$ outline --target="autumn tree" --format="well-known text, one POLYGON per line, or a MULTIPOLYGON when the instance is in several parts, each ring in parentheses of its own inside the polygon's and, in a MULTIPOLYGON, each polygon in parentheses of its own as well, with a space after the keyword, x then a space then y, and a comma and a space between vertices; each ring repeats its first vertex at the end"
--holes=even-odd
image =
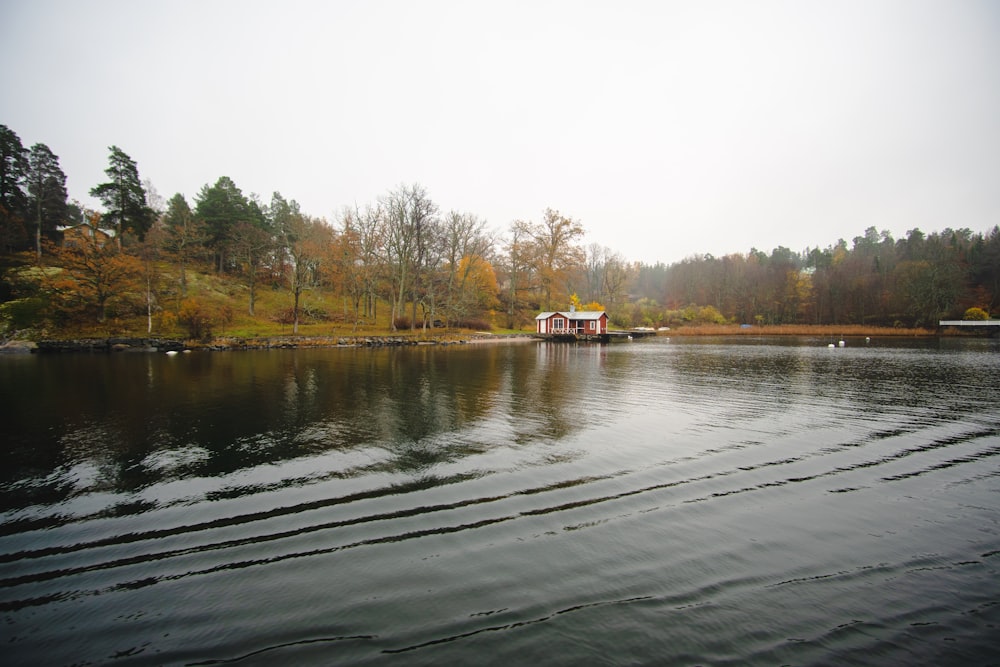
POLYGON ((616 305, 624 301, 626 294, 625 290, 631 275, 631 268, 621 254, 607 247, 603 247, 598 244, 592 244, 586 249, 585 270, 587 289, 587 296, 589 300, 607 304, 608 309, 613 309, 616 305))
POLYGON ((440 218, 434 217, 418 232, 418 239, 413 288, 411 298, 411 329, 416 328, 418 304, 421 312, 421 326, 425 329, 437 317, 438 299, 445 286, 444 272, 442 266, 445 249, 443 228, 440 218))
POLYGON ((328 255, 321 268, 322 278, 325 283, 335 288, 341 298, 343 306, 343 315, 346 321, 349 311, 356 324, 360 318, 361 303, 364 294, 362 277, 359 268, 358 254, 359 236, 354 227, 355 211, 346 206, 338 217, 339 228, 328 251, 328 255))
POLYGON ((148 206, 153 216, 154 221, 158 220, 165 212, 167 203, 156 188, 151 179, 146 178, 141 182, 146 193, 147 201, 148 206))
POLYGON ((96 186, 90 190, 90 195, 101 200, 105 207, 105 213, 102 217, 102 223, 115 232, 117 247, 121 249, 124 237, 128 234, 135 236, 141 241, 153 223, 154 214, 148 205, 145 191, 139 177, 136 163, 117 146, 110 146, 109 165, 105 172, 110 180, 96 186))
POLYGON ((293 296, 293 307, 292 314, 293 334, 297 334, 300 320, 301 299, 303 292, 314 287, 319 283, 321 275, 320 267, 322 258, 328 255, 328 250, 333 241, 333 229, 323 221, 299 213, 296 206, 296 211, 288 215, 282 222, 280 233, 288 260, 287 281, 293 296))
POLYGON ((51 240, 55 239, 57 227, 66 221, 67 213, 67 200, 66 177, 59 165, 59 160, 45 144, 37 143, 30 149, 27 179, 28 205, 32 222, 35 229, 35 241, 36 257, 40 260, 42 252, 42 242, 43 236, 51 240))
POLYGON ((487 260, 494 239, 486 232, 485 223, 474 215, 452 211, 445 218, 442 224, 442 236, 444 259, 444 309, 447 320, 467 318, 472 310, 488 302, 496 302, 496 279, 492 268, 487 260), (490 294, 483 294, 481 290, 487 290, 490 294))
POLYGON ((503 290, 507 319, 507 328, 512 329, 519 326, 527 294, 534 288, 535 284, 533 268, 536 264, 536 248, 532 242, 531 223, 519 220, 511 223, 503 253, 503 290))
POLYGON ((579 222, 567 217, 552 209, 546 209, 541 223, 532 226, 530 232, 537 249, 536 256, 537 270, 543 294, 543 308, 550 311, 554 305, 553 294, 564 302, 571 290, 569 285, 573 272, 582 266, 584 258, 583 251, 577 244, 584 234, 584 229, 579 222))
POLYGON ((586 298, 600 299, 602 288, 602 283, 603 263, 605 248, 595 243, 588 246, 585 250, 584 273, 586 284, 586 298))
POLYGON ((204 223, 196 218, 183 195, 177 192, 169 201, 163 219, 163 233, 160 238, 162 245, 178 263, 180 278, 180 293, 182 298, 187 297, 187 265, 202 254, 207 235, 204 223))
MULTIPOLYGON (((391 327, 395 332, 397 318, 401 316, 407 297, 415 299, 414 286, 420 284, 419 272, 424 266, 423 255, 427 247, 426 242, 432 227, 437 221, 438 207, 429 197, 425 189, 420 185, 401 186, 381 198, 380 204, 385 214, 385 234, 384 238, 387 266, 390 282, 392 308, 391 315, 391 327)), ((415 321, 411 321, 411 327, 415 326, 415 321)))
MULTIPOLYGON (((72 246, 53 249, 57 263, 62 267, 61 271, 45 278, 45 286, 52 297, 54 305, 59 312, 66 315, 91 313, 98 323, 104 323, 113 306, 116 310, 129 310, 130 302, 139 288, 136 278, 142 273, 142 266, 138 259, 119 250, 115 244, 108 242, 102 234, 81 235, 78 242, 72 246)), ((89 223, 95 228, 99 225, 99 215, 93 214, 89 223)))
POLYGON ((137 277, 141 280, 145 298, 145 306, 147 321, 147 334, 151 334, 153 327, 153 313, 158 307, 158 297, 160 290, 160 282, 161 276, 159 268, 160 250, 163 246, 161 237, 166 231, 160 226, 155 225, 146 235, 143 241, 131 245, 127 251, 140 262, 141 272, 137 277))
POLYGON ((352 305, 355 330, 362 317, 373 318, 377 315, 376 309, 379 284, 384 268, 383 257, 385 230, 385 217, 380 205, 370 205, 362 209, 358 207, 345 208, 341 214, 339 232, 336 236, 333 259, 328 267, 328 271, 336 271, 343 295, 352 305))
POLYGON ((489 261, 479 255, 468 255, 459 260, 458 271, 459 279, 455 286, 455 292, 452 303, 454 308, 455 317, 461 321, 465 320, 474 314, 493 309, 499 305, 498 295, 499 291, 498 281, 492 265, 489 261))
POLYGON ((241 221, 236 223, 228 232, 230 239, 227 245, 228 251, 234 260, 240 267, 247 282, 249 293, 248 312, 251 316, 255 314, 256 292, 257 282, 263 262, 275 251, 275 240, 272 231, 259 224, 241 221))

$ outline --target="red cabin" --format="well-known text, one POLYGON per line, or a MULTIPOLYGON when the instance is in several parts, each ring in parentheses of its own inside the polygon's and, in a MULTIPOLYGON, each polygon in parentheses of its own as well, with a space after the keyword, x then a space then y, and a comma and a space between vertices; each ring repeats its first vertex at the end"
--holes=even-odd
POLYGON ((536 333, 558 335, 597 336, 607 334, 607 327, 608 317, 605 311, 576 311, 572 309, 568 311, 544 312, 536 316, 536 333))

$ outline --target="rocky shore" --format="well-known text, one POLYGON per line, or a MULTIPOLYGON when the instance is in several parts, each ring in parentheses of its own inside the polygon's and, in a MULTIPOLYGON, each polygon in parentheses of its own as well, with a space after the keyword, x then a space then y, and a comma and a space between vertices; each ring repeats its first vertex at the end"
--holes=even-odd
POLYGON ((498 342, 518 339, 533 340, 529 335, 505 335, 475 334, 463 337, 450 337, 419 338, 403 336, 288 336, 265 338, 218 338, 206 343, 193 343, 189 341, 155 338, 83 338, 79 339, 30 341, 24 340, 11 340, 0 344, 0 354, 62 353, 163 352, 178 352, 188 350, 224 351, 345 347, 391 347, 429 345, 457 345, 481 342, 498 342))
POLYGON ((151 338, 90 338, 86 339, 48 340, 37 341, 35 353, 87 352, 157 352, 180 351, 186 348, 184 341, 167 339, 151 338))

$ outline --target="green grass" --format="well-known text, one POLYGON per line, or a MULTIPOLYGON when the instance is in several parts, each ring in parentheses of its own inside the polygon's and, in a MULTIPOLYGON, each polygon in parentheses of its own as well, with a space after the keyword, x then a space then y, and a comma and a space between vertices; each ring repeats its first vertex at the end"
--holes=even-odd
MULTIPOLYGON (((74 322, 59 326, 49 322, 36 328, 42 338, 61 339, 104 337, 157 337, 183 340, 189 338, 189 328, 178 318, 185 300, 197 300, 207 315, 213 338, 274 338, 294 335, 292 324, 281 321, 281 315, 289 313, 293 305, 293 295, 288 289, 266 282, 258 283, 255 292, 254 315, 249 314, 249 288, 241 279, 234 276, 216 274, 207 267, 188 268, 185 272, 187 285, 186 295, 181 295, 179 266, 165 262, 158 265, 157 307, 153 316, 152 331, 148 331, 148 322, 145 312, 109 318, 104 322, 74 322)), ((379 302, 376 309, 377 317, 355 324, 353 312, 343 298, 328 289, 306 290, 301 296, 298 337, 405 336, 446 338, 470 332, 454 329, 403 330, 392 332, 389 319, 391 308, 387 302, 379 302), (309 312, 322 313, 325 317, 314 319, 309 317, 309 312)), ((144 304, 144 295, 135 294, 131 300, 137 304, 144 304)), ((22 262, 12 270, 27 271, 22 262)), ((504 333, 508 330, 498 330, 494 333, 504 333)))

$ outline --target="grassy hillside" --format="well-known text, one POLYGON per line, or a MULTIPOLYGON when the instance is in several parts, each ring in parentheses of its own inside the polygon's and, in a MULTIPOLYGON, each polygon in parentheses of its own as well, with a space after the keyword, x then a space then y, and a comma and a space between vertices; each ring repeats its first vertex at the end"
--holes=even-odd
MULTIPOLYGON (((27 256, 5 257, 0 310, 0 335, 31 338, 156 337, 187 340, 193 338, 264 338, 292 335, 291 313, 294 295, 285 287, 272 281, 261 281, 256 285, 254 315, 249 314, 250 289, 241 277, 217 274, 204 266, 186 269, 187 291, 182 295, 179 266, 165 262, 157 263, 153 291, 155 295, 151 327, 145 304, 145 280, 138 276, 132 276, 132 285, 127 294, 116 297, 105 321, 99 322, 96 312, 60 313, 51 306, 54 302, 46 288, 63 270, 55 266, 35 266, 27 256), (192 317, 201 318, 200 331, 195 335, 192 317)), ((385 301, 377 304, 376 317, 355 322, 351 304, 328 289, 317 288, 305 291, 301 296, 298 335, 305 337, 326 336, 388 335, 441 336, 453 335, 462 331, 437 329, 392 332, 389 320, 391 307, 385 301)), ((507 331, 494 329, 499 334, 507 331)))

